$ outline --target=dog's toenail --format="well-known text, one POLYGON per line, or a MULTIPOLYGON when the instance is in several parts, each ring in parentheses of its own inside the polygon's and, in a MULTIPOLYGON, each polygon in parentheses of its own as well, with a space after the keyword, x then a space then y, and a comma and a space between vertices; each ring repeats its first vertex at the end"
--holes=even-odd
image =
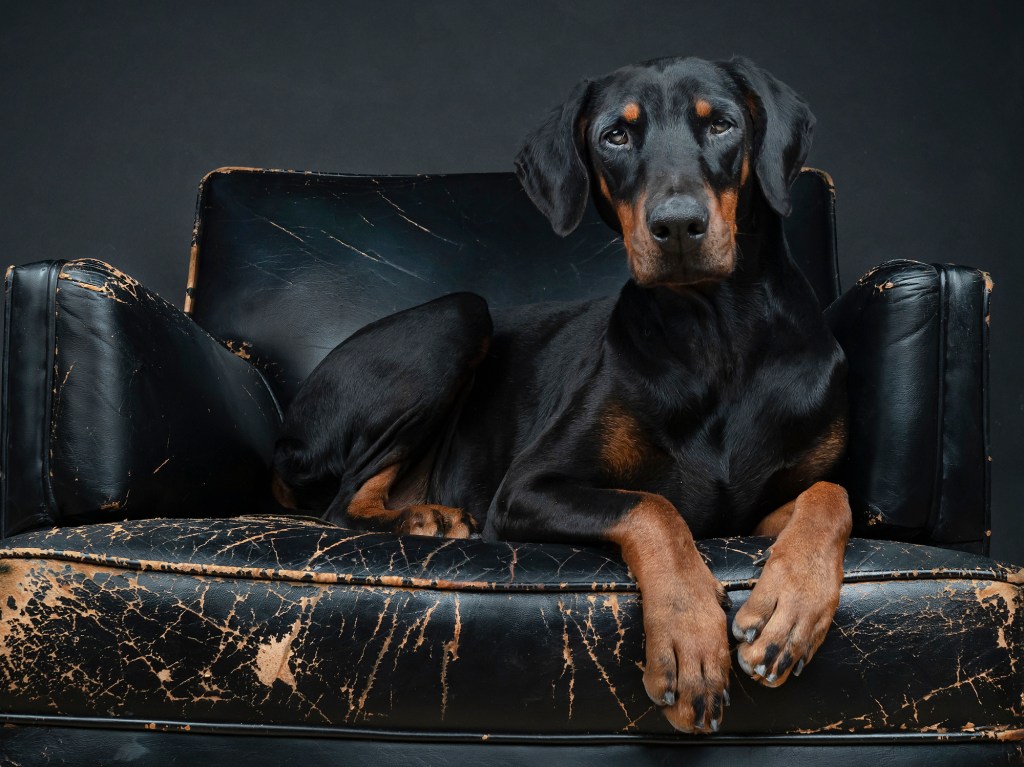
POLYGON ((764 676, 766 671, 766 667, 763 663, 755 667, 754 671, 757 676, 764 676))
POLYGON ((670 706, 674 705, 676 698, 674 692, 668 690, 663 696, 662 701, 662 705, 666 706, 670 706))
POLYGON ((749 644, 753 643, 753 642, 756 637, 756 629, 752 628, 745 633, 744 637, 745 641, 749 644))
POLYGON ((795 676, 800 676, 804 666, 804 660, 801 658, 797 663, 792 673, 795 676))

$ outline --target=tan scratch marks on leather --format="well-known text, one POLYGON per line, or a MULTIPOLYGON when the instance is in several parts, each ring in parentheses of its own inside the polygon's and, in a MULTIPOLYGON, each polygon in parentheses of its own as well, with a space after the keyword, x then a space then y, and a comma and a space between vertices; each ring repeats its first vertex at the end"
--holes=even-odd
MULTIPOLYGON (((569 621, 576 628, 580 640, 590 660, 608 691, 625 716, 627 724, 623 727, 623 731, 635 729, 636 722, 619 696, 618 692, 607 670, 598 657, 599 638, 593 631, 593 612, 594 602, 590 602, 588 612, 584 618, 583 625, 573 617, 573 611, 560 601, 559 608, 566 623, 564 636, 568 637, 568 625, 569 621), (586 628, 589 623, 590 629, 586 628)), ((566 640, 566 651, 569 645, 566 640)))
POLYGON ((252 358, 251 351, 252 343, 247 341, 241 341, 225 340, 223 343, 232 353, 244 360, 251 360, 252 358))
POLYGON ((460 603, 459 599, 456 595, 454 601, 455 619, 454 634, 451 640, 445 643, 443 651, 441 666, 441 678, 442 696, 441 719, 443 720, 447 709, 449 690, 447 675, 449 663, 453 663, 459 659, 459 645, 461 637, 461 626, 460 603))
POLYGON ((613 649, 613 655, 617 661, 621 661, 621 649, 625 638, 626 630, 620 618, 620 610, 618 594, 613 593, 606 595, 603 606, 611 610, 616 627, 616 643, 613 649))
POLYGON ((139 289, 142 287, 138 281, 120 270, 104 262, 93 259, 81 259, 67 263, 58 275, 58 279, 68 282, 82 289, 96 293, 122 304, 129 304, 129 299, 136 302, 139 298, 139 289))
MULTIPOLYGON (((365 715, 365 707, 366 701, 372 689, 381 663, 391 645, 398 623, 398 617, 397 612, 389 616, 391 620, 390 628, 379 651, 369 674, 362 693, 358 700, 356 713, 365 715)), ((378 635, 387 614, 391 602, 390 596, 384 603, 380 611, 378 621, 373 633, 373 639, 378 635)))
POLYGON ((271 638, 260 644, 257 650, 255 662, 255 673, 260 682, 266 686, 271 687, 277 680, 286 684, 294 690, 296 686, 296 680, 289 666, 292 650, 292 644, 298 636, 301 626, 301 621, 297 618, 292 625, 290 633, 279 639, 271 638))
MULTIPOLYGON (((1021 598, 1020 590, 1016 587, 1006 583, 988 582, 975 586, 978 602, 988 610, 997 612, 1000 616, 1006 614, 998 628, 997 645, 1002 648, 1008 650, 1012 649, 1007 638, 1007 631, 1015 625, 1016 614, 1021 598)), ((1011 662, 1015 661, 1015 653, 1011 653, 1011 662)))
POLYGON ((568 617, 571 611, 567 609, 564 602, 560 600, 558 603, 558 607, 562 620, 562 632, 563 648, 562 652, 563 662, 563 669, 560 678, 565 677, 566 673, 569 673, 568 690, 568 699, 569 703, 568 712, 568 719, 572 719, 576 670, 569 639, 568 626, 568 617))

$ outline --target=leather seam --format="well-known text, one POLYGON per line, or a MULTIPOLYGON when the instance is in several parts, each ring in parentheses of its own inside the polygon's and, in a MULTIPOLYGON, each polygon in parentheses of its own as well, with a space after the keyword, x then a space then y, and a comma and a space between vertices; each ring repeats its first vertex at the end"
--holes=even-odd
POLYGON ((9 388, 11 337, 11 317, 13 294, 14 266, 9 266, 5 278, 4 337, 2 367, 2 393, 0 397, 3 404, 0 428, 0 539, 6 538, 8 533, 9 501, 8 497, 9 481, 7 474, 9 470, 8 458, 10 421, 7 410, 10 406, 9 388))
POLYGON ((948 352, 948 276, 944 267, 939 264, 934 264, 930 267, 935 271, 939 284, 937 307, 938 336, 937 343, 937 375, 936 419, 937 429, 934 461, 935 471, 932 492, 932 497, 925 529, 925 533, 930 541, 934 540, 932 536, 941 517, 942 491, 944 477, 945 407, 948 352))
POLYGON ((55 420, 53 391, 58 350, 57 334, 59 310, 57 302, 57 289, 60 273, 67 261, 55 261, 50 266, 47 278, 47 305, 52 306, 52 311, 47 313, 47 322, 46 337, 48 342, 44 396, 45 405, 43 410, 49 423, 46 439, 42 441, 46 446, 42 459, 42 478, 43 496, 48 506, 48 511, 52 519, 59 519, 59 509, 53 489, 51 466, 51 457, 56 426, 55 420))
POLYGON ((991 483, 990 401, 990 357, 991 277, 985 272, 979 271, 978 273, 982 280, 982 314, 980 327, 982 352, 981 369, 981 418, 983 459, 983 512, 982 553, 987 556, 990 552, 991 540, 991 504, 992 500, 991 483))
MULTIPOLYGON (((469 591, 479 593, 582 593, 593 594, 605 592, 637 593, 636 583, 632 581, 570 585, 561 583, 502 583, 483 581, 454 581, 442 578, 390 575, 372 576, 282 568, 266 568, 159 560, 142 560, 46 549, 12 549, 0 549, 0 559, 37 560, 50 560, 130 571, 269 582, 286 582, 317 586, 328 586, 415 589, 434 591, 469 591)), ((932 570, 873 570, 845 573, 843 584, 961 580, 1003 582, 1012 585, 1007 574, 994 571, 949 568, 932 570)), ((734 578, 720 580, 724 588, 730 591, 749 590, 757 583, 757 578, 734 578)))

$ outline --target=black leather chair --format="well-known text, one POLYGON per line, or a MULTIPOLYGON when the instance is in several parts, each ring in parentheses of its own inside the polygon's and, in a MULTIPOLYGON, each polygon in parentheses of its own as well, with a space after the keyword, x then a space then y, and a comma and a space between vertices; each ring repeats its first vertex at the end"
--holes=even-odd
MULTIPOLYGON (((970 268, 897 261, 880 266, 839 296, 832 185, 825 174, 806 170, 796 183, 787 237, 850 360, 852 444, 845 468, 859 535, 849 545, 840 607, 828 639, 802 676, 773 691, 734 676, 731 705, 719 735, 688 738, 674 733, 645 695, 638 666, 644 656, 639 594, 615 551, 589 547, 446 540, 356 532, 280 512, 269 498, 268 464, 281 411, 317 362, 350 333, 372 319, 454 290, 476 290, 496 305, 613 294, 626 279, 623 247, 592 211, 574 236, 557 239, 510 174, 375 178, 225 169, 202 182, 184 314, 114 267, 93 260, 45 261, 9 270, 3 370, 2 510, 0 525, 0 764, 219 763, 245 755, 246 764, 663 764, 860 764, 890 760, 929 765, 1024 763, 1024 571, 988 559, 989 474, 987 424, 988 276, 970 268)), ((700 547, 739 609, 758 575, 752 564, 768 539, 705 540, 700 547)))

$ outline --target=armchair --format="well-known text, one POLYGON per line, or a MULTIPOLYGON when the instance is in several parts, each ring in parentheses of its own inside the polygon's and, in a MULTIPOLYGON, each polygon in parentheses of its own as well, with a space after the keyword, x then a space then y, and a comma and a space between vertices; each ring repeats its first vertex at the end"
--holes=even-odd
MULTIPOLYGON (((222 168, 202 182, 184 314, 114 268, 94 260, 41 262, 9 270, 3 368, 0 540, 0 751, 14 764, 58 752, 65 763, 111 763, 129 753, 151 764, 218 761, 245 748, 251 765, 333 760, 342 763, 654 764, 691 757, 704 763, 816 764, 828 759, 864 764, 904 745, 904 762, 934 765, 1024 763, 1024 571, 989 560, 987 398, 989 276, 965 267, 892 260, 872 271, 840 297, 835 247, 834 192, 827 175, 807 169, 796 182, 787 239, 850 360, 851 444, 844 471, 856 519, 839 609, 828 639, 802 676, 773 691, 734 676, 731 705, 719 735, 688 738, 674 733, 647 698, 640 681, 643 640, 639 593, 615 550, 584 546, 443 540, 352 531, 278 510, 269 496, 269 461, 279 416, 305 376, 339 341, 373 319, 454 290, 474 290, 498 305, 615 293, 627 277, 621 243, 592 210, 572 237, 556 239, 510 174, 375 178, 222 168)), ((758 575, 752 563, 770 541, 749 537, 703 541, 699 546, 739 609, 758 575)))

